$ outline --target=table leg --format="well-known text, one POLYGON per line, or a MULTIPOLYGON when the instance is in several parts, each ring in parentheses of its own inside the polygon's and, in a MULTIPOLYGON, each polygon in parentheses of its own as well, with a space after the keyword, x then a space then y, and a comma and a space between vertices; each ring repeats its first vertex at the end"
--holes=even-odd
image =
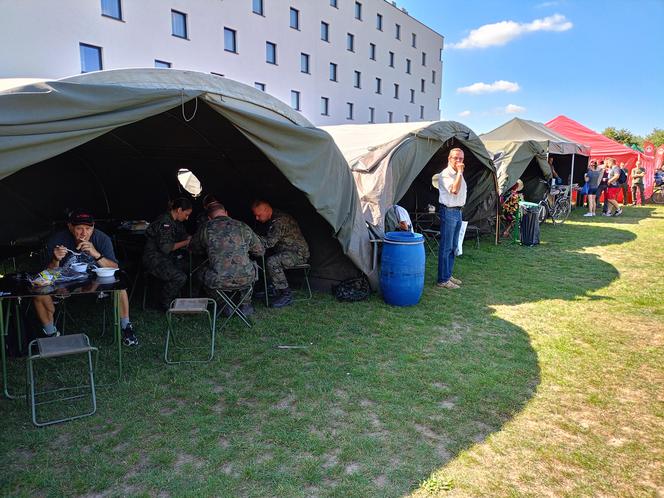
MULTIPOLYGON (((0 360, 2 364, 2 374, 3 396, 7 399, 15 399, 24 398, 24 395, 13 395, 9 393, 8 369, 7 362, 5 337, 8 332, 9 319, 5 320, 4 309, 4 300, 0 299, 0 360)), ((8 309, 8 313, 11 305, 11 301, 8 301, 9 304, 8 309)))
POLYGON ((118 357, 118 381, 121 381, 122 377, 122 339, 121 335, 120 312, 120 291, 113 291, 114 301, 113 299, 114 307, 114 327, 116 338, 118 357))

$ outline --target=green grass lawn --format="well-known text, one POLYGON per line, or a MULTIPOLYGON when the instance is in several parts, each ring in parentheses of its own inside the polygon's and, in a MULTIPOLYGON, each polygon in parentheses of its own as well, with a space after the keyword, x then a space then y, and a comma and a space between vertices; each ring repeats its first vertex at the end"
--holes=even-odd
MULTIPOLYGON (((0 494, 17 496, 405 496, 660 496, 664 489, 664 207, 627 208, 622 218, 582 218, 579 210, 562 227, 543 226, 541 245, 530 249, 506 243, 494 247, 488 239, 476 250, 469 242, 457 268, 464 287, 455 291, 435 289, 435 258, 427 261, 427 284, 421 304, 412 308, 387 307, 377 295, 363 303, 343 304, 324 294, 280 311, 259 307, 253 330, 235 323, 218 337, 218 353, 210 364, 166 366, 161 359, 165 319, 154 312, 132 312, 142 343, 136 351, 126 351, 127 382, 98 389, 99 407, 95 416, 43 429, 32 428, 24 401, 0 401, 0 494), (279 345, 304 346, 297 349, 277 349, 279 345)), ((85 331, 102 347, 99 381, 111 379, 104 366, 110 360, 108 335, 100 337, 87 309, 72 308, 73 329, 85 331)), ((22 361, 13 361, 14 380, 22 381, 22 361)))

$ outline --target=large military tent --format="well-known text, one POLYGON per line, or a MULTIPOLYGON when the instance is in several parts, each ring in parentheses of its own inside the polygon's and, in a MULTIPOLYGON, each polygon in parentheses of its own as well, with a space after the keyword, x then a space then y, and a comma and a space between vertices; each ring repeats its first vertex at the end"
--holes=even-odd
POLYGON ((449 151, 456 146, 465 151, 465 177, 468 187, 468 195, 463 214, 464 219, 487 231, 491 230, 496 216, 497 192, 495 169, 488 152, 474 132, 461 123, 451 121, 429 122, 331 126, 322 128, 332 135, 348 162, 356 182, 366 221, 382 228, 386 211, 395 203, 414 213, 426 211, 428 205, 438 206, 438 191, 432 184, 432 176, 440 172, 446 164, 449 151))
POLYGON ((213 75, 185 71, 152 69, 126 69, 85 74, 59 80, 34 83, 0 90, 0 209, 2 216, 0 243, 5 249, 30 237, 44 237, 63 216, 65 209, 80 206, 92 210, 98 218, 117 220, 152 219, 165 210, 168 199, 184 193, 177 179, 179 170, 188 169, 200 180, 204 192, 216 194, 235 217, 253 224, 249 205, 254 198, 265 198, 296 217, 311 247, 312 274, 321 285, 369 271, 370 263, 369 242, 354 182, 345 160, 331 138, 277 99, 248 86, 213 75))
MULTIPOLYGON (((549 181, 552 176, 551 168, 548 163, 546 151, 539 142, 532 140, 527 141, 507 142, 500 150, 492 151, 497 174, 499 191, 501 195, 505 194, 520 178, 523 183, 522 193, 526 201, 533 202, 539 202, 546 193, 546 185, 541 181, 549 181)), ((482 134, 479 139, 484 139, 482 134)))
POLYGON ((582 184, 590 155, 590 147, 559 134, 540 123, 519 118, 514 118, 497 128, 481 136, 482 141, 491 152, 498 152, 504 150, 510 143, 532 141, 538 144, 548 156, 554 156, 554 167, 559 176, 566 182, 571 178, 573 183, 582 184))

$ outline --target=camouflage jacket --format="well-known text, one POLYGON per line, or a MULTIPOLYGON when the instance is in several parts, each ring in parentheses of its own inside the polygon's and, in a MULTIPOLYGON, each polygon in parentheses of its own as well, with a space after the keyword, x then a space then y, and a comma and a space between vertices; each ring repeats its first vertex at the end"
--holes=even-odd
POLYGON ((226 216, 219 216, 207 222, 204 229, 199 230, 197 239, 191 241, 195 248, 201 248, 207 253, 209 260, 208 267, 203 278, 204 284, 210 288, 235 289, 247 287, 252 284, 257 278, 256 266, 249 256, 262 256, 265 249, 259 237, 244 223, 226 216))
POLYGON ((275 209, 273 213, 267 233, 263 238, 264 243, 266 248, 274 248, 276 253, 283 252, 294 252, 303 258, 308 259, 310 254, 308 244, 304 238, 297 222, 291 215, 275 209))
POLYGON ((173 255, 172 250, 175 243, 185 240, 188 236, 188 234, 183 223, 173 220, 169 212, 165 212, 151 223, 146 230, 146 241, 143 256, 143 261, 147 264, 173 255))

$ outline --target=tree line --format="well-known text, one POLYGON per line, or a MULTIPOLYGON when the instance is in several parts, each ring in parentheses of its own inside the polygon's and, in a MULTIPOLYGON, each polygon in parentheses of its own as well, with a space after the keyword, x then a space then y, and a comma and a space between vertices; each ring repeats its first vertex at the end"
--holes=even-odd
POLYGON ((652 142, 656 148, 664 143, 664 129, 654 128, 651 133, 643 137, 634 134, 627 129, 624 128, 618 129, 614 127, 608 127, 601 133, 605 136, 629 147, 636 146, 642 149, 644 141, 652 142))

